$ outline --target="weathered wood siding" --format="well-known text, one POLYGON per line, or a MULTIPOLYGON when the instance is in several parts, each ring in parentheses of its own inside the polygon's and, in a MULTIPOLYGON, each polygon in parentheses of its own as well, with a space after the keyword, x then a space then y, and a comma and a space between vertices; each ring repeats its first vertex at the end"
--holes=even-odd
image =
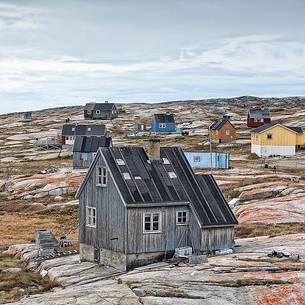
POLYGON ((232 226, 233 227, 229 227, 207 228, 202 228, 201 249, 203 251, 210 251, 224 249, 233 247, 234 235, 234 227, 232 226))
POLYGON ((73 152, 73 168, 89 168, 94 158, 94 157, 93 153, 89 153, 73 152))
MULTIPOLYGON (((126 209, 111 177, 108 170, 108 180, 107 187, 102 187, 96 186, 96 172, 94 169, 88 180, 80 197, 80 208, 79 210, 80 216, 79 235, 80 243, 91 245, 97 248, 104 248, 116 251, 125 252, 125 238, 126 234, 125 221, 126 209), (96 207, 97 219, 97 223, 96 228, 86 227, 86 206, 96 207)), ((100 155, 97 162, 97 166, 105 165, 100 155)))
POLYGON ((201 237, 202 233, 201 228, 197 220, 195 215, 192 213, 190 213, 189 225, 190 239, 190 245, 192 246, 193 250, 193 252, 196 252, 201 250, 201 237))
POLYGON ((189 235, 189 225, 176 225, 176 211, 183 210, 189 210, 189 206, 178 206, 176 207, 144 208, 134 208, 128 209, 128 242, 127 253, 139 253, 150 252, 171 251, 178 247, 191 246, 189 235), (162 233, 143 233, 143 213, 153 213, 155 212, 161 212, 162 224, 162 233))

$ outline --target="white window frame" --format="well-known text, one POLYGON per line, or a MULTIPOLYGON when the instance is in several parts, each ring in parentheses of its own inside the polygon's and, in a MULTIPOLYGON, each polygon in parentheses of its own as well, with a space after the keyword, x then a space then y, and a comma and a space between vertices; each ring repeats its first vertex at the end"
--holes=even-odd
POLYGON ((104 166, 98 166, 97 169, 97 186, 105 187, 107 186, 108 176, 107 168, 104 166))
POLYGON ((161 233, 162 231, 162 213, 160 212, 144 212, 143 215, 143 233, 148 234, 161 233), (156 215, 158 215, 158 230, 153 230, 153 226, 154 222, 153 217, 156 215), (150 230, 146 230, 145 227, 145 223, 146 225, 145 219, 146 217, 150 217, 150 230))
POLYGON ((176 179, 177 177, 176 173, 172 171, 167 173, 169 174, 168 175, 170 179, 176 179))
POLYGON ((131 180, 131 176, 128 172, 124 172, 122 173, 123 175, 124 180, 131 180))
POLYGON ((75 132, 75 127, 72 127, 72 132, 75 132))
POLYGON ((166 128, 166 123, 159 123, 159 128, 166 128))
POLYGON ((176 225, 188 225, 189 223, 189 211, 187 210, 178 210, 180 211, 176 211, 176 225), (179 221, 180 218, 182 221, 184 217, 186 219, 185 222, 179 221), (179 214, 181 213, 185 213, 185 217, 182 215, 184 214, 180 215, 179 214))
POLYGON ((166 158, 162 158, 163 160, 163 164, 170 164, 170 161, 166 158))
POLYGON ((89 227, 96 228, 96 220, 97 218, 96 209, 95 207, 87 206, 86 207, 86 226, 89 227))
POLYGON ((196 154, 193 158, 193 162, 196 163, 202 162, 201 161, 201 157, 200 156, 196 156, 196 154))
POLYGON ((230 130, 228 128, 226 131, 226 135, 230 135, 230 130))
POLYGON ((100 110, 96 110, 96 114, 100 114, 102 112, 100 110))
POLYGON ((92 130, 91 127, 88 127, 87 130, 89 132, 92 130))
POLYGON ((116 159, 117 164, 120 165, 125 165, 125 163, 123 159, 116 159))

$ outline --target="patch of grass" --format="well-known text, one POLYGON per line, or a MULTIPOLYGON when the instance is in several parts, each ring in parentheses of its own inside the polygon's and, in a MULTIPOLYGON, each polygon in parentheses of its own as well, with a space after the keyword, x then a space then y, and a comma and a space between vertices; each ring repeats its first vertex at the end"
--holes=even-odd
POLYGON ((8 196, 6 192, 0 192, 0 202, 6 202, 8 200, 8 196))
POLYGON ((235 234, 236 238, 242 238, 262 236, 268 236, 272 237, 284 235, 288 234, 305 233, 305 222, 301 223, 290 223, 268 224, 240 224, 235 227, 235 234))
POLYGON ((40 274, 31 272, 25 269, 24 265, 17 257, 6 254, 7 253, 0 252, 0 304, 19 300, 23 294, 27 294, 40 293, 48 290, 56 286, 56 283, 51 283, 48 277, 42 278, 40 274), (15 267, 21 268, 21 271, 13 273, 9 272, 3 272, 4 269, 15 267))
POLYGON ((2 270, 6 268, 17 267, 19 263, 20 262, 18 258, 2 252, 0 252, 0 270, 2 270))
POLYGON ((0 245, 9 245, 23 243, 33 242, 35 230, 47 228, 51 230, 58 237, 65 235, 73 239, 77 239, 78 235, 78 211, 77 207, 71 207, 63 210, 53 211, 44 211, 33 213, 5 213, 0 216, 0 245))

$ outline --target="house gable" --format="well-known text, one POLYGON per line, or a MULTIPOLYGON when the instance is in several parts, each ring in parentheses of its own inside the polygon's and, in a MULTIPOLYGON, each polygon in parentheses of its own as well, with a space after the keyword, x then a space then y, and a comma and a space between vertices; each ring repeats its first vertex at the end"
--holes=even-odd
POLYGON ((95 159, 93 165, 81 186, 82 187, 78 195, 80 200, 79 213, 80 224, 79 227, 79 237, 80 243, 100 248, 124 252, 125 250, 126 226, 126 207, 122 197, 105 160, 101 154, 98 154, 95 159), (98 185, 98 167, 105 167, 107 171, 107 181, 106 186, 102 186, 98 185), (88 208, 95 208, 96 218, 96 227, 87 226, 88 208))

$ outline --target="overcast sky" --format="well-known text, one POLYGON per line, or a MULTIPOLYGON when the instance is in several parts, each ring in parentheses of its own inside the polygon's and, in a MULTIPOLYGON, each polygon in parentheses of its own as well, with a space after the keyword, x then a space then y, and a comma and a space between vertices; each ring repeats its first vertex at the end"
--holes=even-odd
POLYGON ((102 101, 107 100, 117 102, 143 101, 152 102, 169 100, 246 95, 273 96, 305 95, 305 0, 299 0, 154 0, 69 0, 0 0, 0 113, 29 110, 66 105, 79 105, 91 101, 102 101))

